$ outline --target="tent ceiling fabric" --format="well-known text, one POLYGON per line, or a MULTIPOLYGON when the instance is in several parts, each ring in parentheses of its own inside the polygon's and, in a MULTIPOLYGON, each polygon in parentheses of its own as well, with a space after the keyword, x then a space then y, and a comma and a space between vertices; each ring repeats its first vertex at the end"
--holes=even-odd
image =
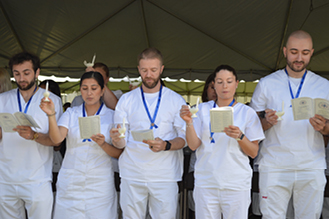
POLYGON ((163 53, 165 62, 164 77, 205 80, 208 75, 220 64, 228 64, 234 67, 238 72, 239 78, 248 81, 252 81, 268 74, 277 69, 285 66, 285 60, 282 54, 283 43, 291 32, 298 29, 302 29, 310 33, 313 37, 315 53, 308 68, 328 78, 329 74, 329 12, 329 5, 328 0, 279 0, 275 1, 253 0, 246 1, 230 0, 185 0, 181 1, 173 0, 93 0, 58 0, 54 1, 32 0, 27 1, 15 0, 1 0, 0 5, 0 67, 7 67, 9 58, 14 54, 23 50, 29 51, 39 56, 42 62, 42 75, 68 76, 78 78, 84 70, 83 60, 90 61, 95 52, 97 56, 96 61, 105 62, 110 68, 112 77, 121 78, 127 75, 131 77, 137 77, 136 60, 137 54, 147 47, 156 47, 163 53))

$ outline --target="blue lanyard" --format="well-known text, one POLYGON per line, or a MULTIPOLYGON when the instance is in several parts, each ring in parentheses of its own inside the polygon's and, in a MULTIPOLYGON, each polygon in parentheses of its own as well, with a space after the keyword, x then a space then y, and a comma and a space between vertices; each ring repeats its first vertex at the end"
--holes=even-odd
POLYGON ((299 86, 295 97, 294 96, 292 91, 290 82, 289 77, 289 75, 286 68, 285 69, 285 73, 286 73, 288 77, 288 81, 290 92, 292 99, 298 98, 300 94, 306 75, 307 71, 306 69, 305 72, 302 78, 299 86))
MULTIPOLYGON (((37 88, 37 87, 36 85, 32 95, 29 100, 24 110, 24 113, 27 113, 27 111, 33 96, 37 88)), ((19 111, 22 112, 22 107, 21 105, 19 89, 17 89, 17 97, 18 101, 19 111)))
MULTIPOLYGON (((85 102, 83 102, 82 113, 84 118, 85 116, 86 118, 85 106, 85 102)), ((100 112, 104 104, 103 102, 102 102, 98 110, 95 115, 99 115, 100 112)), ((87 141, 91 142, 91 139, 83 139, 82 143, 83 142, 87 141)))
POLYGON ((162 85, 161 83, 159 94, 157 103, 156 108, 152 119, 151 116, 145 100, 145 98, 142 86, 140 87, 141 91, 142 98, 145 110, 146 110, 148 116, 151 123, 150 129, 157 128, 159 127, 155 124, 155 121, 158 111, 161 99, 162 91, 162 85))
MULTIPOLYGON (((211 132, 211 123, 209 122, 210 133, 210 137, 211 143, 215 143, 214 138, 213 139, 214 132, 211 132)), ((234 104, 235 100, 234 98, 229 105, 230 107, 234 104)), ((214 108, 216 107, 216 101, 214 101, 213 109, 214 108)))

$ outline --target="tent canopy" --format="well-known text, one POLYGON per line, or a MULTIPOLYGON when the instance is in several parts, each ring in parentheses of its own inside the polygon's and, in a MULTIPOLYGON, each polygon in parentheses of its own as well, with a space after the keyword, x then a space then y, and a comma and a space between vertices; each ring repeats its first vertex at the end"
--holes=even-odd
POLYGON ((253 0, 246 1, 238 0, 207 0, 203 1, 195 0, 106 0, 58 0, 54 1, 34 0, 25 1, 17 0, 2 0, 0 4, 0 67, 7 67, 9 57, 24 50, 31 52, 39 56, 41 60, 42 74, 47 75, 66 76, 79 78, 84 70, 83 60, 90 62, 96 52, 96 61, 106 63, 110 68, 111 77, 117 78, 138 76, 136 56, 144 49, 148 47, 156 47, 163 53, 165 68, 163 77, 205 80, 208 75, 220 64, 229 64, 237 70, 240 79, 247 81, 255 80, 285 66, 285 60, 281 51, 287 37, 293 30, 302 29, 310 33, 313 38, 315 52, 309 66, 310 69, 323 76, 328 78, 329 74, 329 12, 329 4, 327 0, 279 0, 275 1, 253 0))

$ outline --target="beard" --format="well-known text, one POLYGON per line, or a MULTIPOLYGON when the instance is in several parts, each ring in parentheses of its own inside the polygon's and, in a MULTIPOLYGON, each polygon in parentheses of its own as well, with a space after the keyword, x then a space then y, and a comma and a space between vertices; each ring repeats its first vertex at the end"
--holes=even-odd
POLYGON ((33 80, 29 82, 27 86, 23 87, 18 83, 16 81, 16 84, 20 90, 26 91, 27 90, 31 89, 35 84, 36 78, 33 79, 33 80))
POLYGON ((160 76, 157 78, 152 80, 154 81, 152 83, 148 83, 147 84, 146 79, 151 79, 149 78, 142 79, 142 82, 145 87, 149 89, 153 89, 158 84, 160 80, 160 76))
POLYGON ((304 61, 299 62, 297 61, 291 62, 287 60, 287 64, 289 67, 289 68, 295 72, 301 72, 305 70, 309 63, 310 62, 305 63, 304 61), (294 67, 295 62, 296 63, 300 63, 304 64, 300 67, 294 67))

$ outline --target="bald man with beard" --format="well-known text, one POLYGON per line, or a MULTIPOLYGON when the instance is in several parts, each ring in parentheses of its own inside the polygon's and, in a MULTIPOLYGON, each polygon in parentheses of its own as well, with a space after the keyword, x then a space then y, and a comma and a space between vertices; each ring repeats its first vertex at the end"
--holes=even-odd
POLYGON ((266 113, 264 118, 260 117, 266 137, 261 146, 258 159, 260 177, 259 181, 260 193, 260 208, 264 218, 267 219, 285 218, 289 199, 293 196, 295 215, 296 218, 304 219, 319 218, 321 213, 324 188, 326 181, 324 173, 324 169, 326 169, 325 152, 324 144, 322 136, 329 133, 329 125, 327 120, 320 115, 316 115, 308 120, 302 120, 294 121, 291 103, 292 99, 300 97, 320 98, 329 99, 329 81, 306 69, 309 63, 314 50, 311 36, 305 31, 299 30, 292 33, 289 37, 283 51, 287 63, 285 68, 277 71, 261 79, 254 92, 250 105, 253 108, 258 112, 265 111, 266 113), (282 121, 278 121, 276 110, 281 110, 282 102, 284 102, 284 109, 285 113, 282 121))

